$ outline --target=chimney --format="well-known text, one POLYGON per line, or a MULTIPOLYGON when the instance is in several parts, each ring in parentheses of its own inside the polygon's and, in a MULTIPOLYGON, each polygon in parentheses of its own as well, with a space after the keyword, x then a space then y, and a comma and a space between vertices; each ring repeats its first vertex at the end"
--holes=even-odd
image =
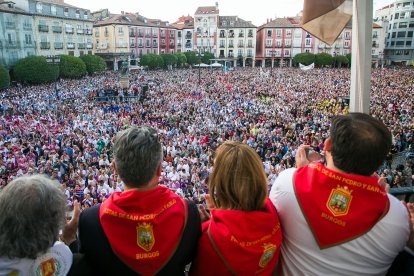
POLYGON ((218 2, 216 2, 215 4, 217 11, 218 9, 218 2))
POLYGON ((269 19, 267 17, 267 25, 269 23, 269 19))

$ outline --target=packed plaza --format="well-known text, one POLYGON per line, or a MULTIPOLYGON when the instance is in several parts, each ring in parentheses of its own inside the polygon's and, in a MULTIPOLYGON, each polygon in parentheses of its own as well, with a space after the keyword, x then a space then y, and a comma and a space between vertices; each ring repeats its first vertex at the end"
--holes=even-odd
MULTIPOLYGON (((211 171, 215 149, 226 140, 238 141, 248 144, 261 156, 270 187, 280 172, 295 165, 295 155, 300 144, 310 144, 316 152, 323 152, 323 142, 328 136, 330 119, 335 115, 348 113, 346 97, 349 93, 350 79, 350 70, 329 68, 303 71, 297 68, 278 68, 271 71, 263 68, 240 68, 233 71, 202 69, 199 83, 198 69, 184 69, 149 71, 133 71, 129 73, 130 87, 124 92, 119 88, 120 73, 109 72, 76 80, 59 80, 56 93, 54 84, 27 86, 18 84, 3 91, 1 96, 0 147, 1 188, 18 176, 41 173, 59 181, 68 199, 69 206, 75 198, 81 202, 84 209, 104 201, 112 192, 124 190, 122 181, 111 169, 112 156, 111 151, 112 139, 116 133, 133 125, 147 125, 158 129, 164 155, 162 176, 159 181, 180 195, 201 203, 208 192, 205 182, 211 171)), ((378 172, 386 177, 391 187, 412 186, 413 170, 412 159, 392 167, 392 155, 413 150, 413 69, 378 68, 372 71, 371 114, 384 122, 393 133, 393 145, 389 158, 378 172)))

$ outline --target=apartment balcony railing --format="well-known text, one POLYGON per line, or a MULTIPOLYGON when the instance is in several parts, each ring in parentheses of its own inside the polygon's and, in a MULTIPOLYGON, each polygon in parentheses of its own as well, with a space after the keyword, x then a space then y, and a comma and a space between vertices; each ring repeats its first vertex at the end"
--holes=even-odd
POLYGON ((151 36, 152 35, 148 33, 144 36, 147 38, 150 38, 151 36))
POLYGON ((253 54, 249 53, 248 52, 247 57, 253 57, 253 54))
POLYGON ((179 43, 178 42, 177 47, 181 47, 182 45, 183 44, 179 43))
POLYGON ((63 49, 63 43, 61 42, 55 42, 54 45, 54 49, 63 49))
POLYGON ((92 35, 93 33, 92 29, 85 29, 85 34, 88 35, 92 35))
POLYGON ((24 48, 35 48, 35 44, 36 45, 34 41, 30 41, 25 43, 24 44, 24 48))
POLYGON ((40 42, 40 49, 50 49, 50 42, 40 42))
POLYGON ((158 46, 158 44, 157 43, 153 43, 153 48, 157 48, 158 46))
POLYGON ((166 37, 165 33, 161 33, 160 36, 161 38, 165 38, 166 37))
POLYGON ((77 29, 77 34, 84 34, 84 30, 82 29, 77 29))
POLYGON ((60 26, 52 26, 52 32, 55 33, 62 33, 62 27, 60 26))
POLYGON ((78 43, 78 49, 85 49, 86 48, 86 44, 84 43, 78 43))
POLYGON ((6 41, 5 46, 6 48, 11 49, 19 48, 20 46, 20 41, 6 41))
POLYGON ((238 38, 244 37, 244 33, 239 33, 238 37, 240 37, 238 38))
POLYGON ((65 32, 68 34, 73 34, 74 30, 73 28, 66 28, 65 32))
POLYGON ((228 47, 229 48, 234 48, 234 45, 233 44, 229 44, 228 47))
POLYGON ((221 34, 218 36, 221 38, 225 38, 225 35, 221 34))
POLYGON ((87 43, 86 48, 88 49, 92 49, 93 48, 93 44, 91 43, 87 43))
POLYGON ((191 39, 192 37, 192 35, 190 34, 186 34, 185 39, 191 39))
POLYGON ((248 44, 248 46, 246 47, 250 48, 254 48, 253 44, 248 44))
POLYGON ((161 44, 161 48, 166 48, 166 45, 165 44, 161 44))
POLYGON ((136 37, 136 33, 134 32, 130 32, 129 35, 131 37, 136 37))
POLYGON ((5 25, 6 29, 15 29, 16 25, 15 26, 15 22, 9 21, 4 22, 6 23, 5 25))
POLYGON ((23 24, 23 29, 26 30, 32 30, 32 25, 30 24, 23 24))
POLYGON ((67 43, 67 49, 74 49, 75 48, 75 44, 73 43, 67 43))
POLYGON ((138 46, 139 48, 143 48, 143 44, 141 43, 139 43, 138 46))
POLYGON ((244 47, 244 44, 240 43, 239 42, 238 47, 244 47))
POLYGON ((38 28, 39 32, 49 32, 49 26, 47 25, 38 25, 38 28))
POLYGON ((131 48, 135 48, 136 46, 136 44, 132 43, 130 45, 131 48))
POLYGON ((232 54, 228 54, 228 58, 233 58, 235 56, 232 54))
POLYGON ((225 46, 226 45, 222 44, 218 47, 223 48, 225 48, 225 46))
POLYGON ((154 33, 151 35, 155 38, 158 37, 158 33, 154 33))
POLYGON ((143 33, 142 32, 138 32, 138 37, 143 37, 143 33))
POLYGON ((278 48, 282 48, 282 44, 276 44, 275 47, 278 48))
POLYGON ((270 44, 266 44, 265 47, 268 48, 272 48, 272 45, 270 44))
POLYGON ((170 43, 169 46, 170 48, 174 48, 175 46, 175 44, 174 43, 170 43))
POLYGON ((249 33, 248 36, 248 37, 252 38, 250 37, 253 37, 253 33, 249 33))
POLYGON ((187 48, 191 48, 192 46, 192 44, 190 43, 186 43, 185 46, 187 48))

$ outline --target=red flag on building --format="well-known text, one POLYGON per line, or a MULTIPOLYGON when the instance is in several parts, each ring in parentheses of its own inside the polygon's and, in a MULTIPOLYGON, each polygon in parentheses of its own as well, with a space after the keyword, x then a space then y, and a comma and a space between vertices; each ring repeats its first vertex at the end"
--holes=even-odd
POLYGON ((333 44, 352 17, 352 8, 353 0, 304 0, 304 4, 302 20, 302 28, 327 44, 333 44))

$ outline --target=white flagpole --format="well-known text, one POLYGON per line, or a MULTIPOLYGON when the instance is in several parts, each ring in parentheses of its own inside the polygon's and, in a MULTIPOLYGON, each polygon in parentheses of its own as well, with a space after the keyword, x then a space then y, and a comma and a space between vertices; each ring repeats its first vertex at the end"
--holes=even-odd
POLYGON ((372 59, 371 55, 372 45, 373 4, 373 0, 353 0, 353 7, 352 32, 351 82, 350 103, 350 112, 361 112, 369 114, 370 97, 371 87, 371 63, 372 59))

